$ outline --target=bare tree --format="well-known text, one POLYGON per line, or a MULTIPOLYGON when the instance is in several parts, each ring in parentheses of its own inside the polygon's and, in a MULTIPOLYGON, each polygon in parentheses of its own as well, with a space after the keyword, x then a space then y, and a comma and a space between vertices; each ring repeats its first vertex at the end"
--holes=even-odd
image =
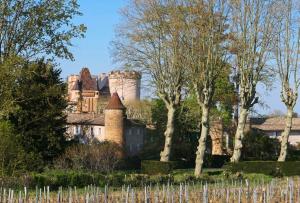
POLYGON ((234 38, 232 48, 234 59, 234 66, 236 67, 239 74, 238 82, 239 90, 239 114, 237 127, 235 135, 234 146, 234 151, 230 162, 238 162, 241 156, 242 142, 246 122, 249 111, 258 101, 258 97, 256 95, 256 85, 263 80, 266 72, 267 63, 269 56, 271 43, 273 38, 273 30, 275 21, 273 17, 273 4, 275 0, 231 0, 232 14, 231 30, 234 34, 234 38))
POLYGON ((278 32, 276 36, 274 52, 276 57, 277 71, 279 77, 281 82, 281 99, 287 108, 285 129, 281 134, 281 150, 277 161, 285 161, 287 154, 287 148, 288 140, 292 125, 292 121, 294 109, 298 96, 298 92, 300 81, 298 73, 299 69, 299 65, 298 63, 300 51, 300 26, 299 17, 296 17, 295 15, 296 2, 292 0, 288 0, 288 2, 282 0, 278 6, 284 12, 279 12, 279 20, 278 32))
POLYGON ((153 84, 157 94, 164 102, 168 111, 167 120, 167 126, 165 132, 165 144, 164 149, 161 153, 160 161, 169 161, 170 157, 172 141, 174 130, 175 111, 180 104, 183 83, 184 65, 182 62, 182 55, 183 51, 182 41, 183 35, 181 21, 182 14, 178 11, 181 0, 131 0, 130 5, 124 9, 122 13, 125 20, 123 24, 118 27, 117 34, 118 40, 114 42, 114 48, 116 52, 114 54, 116 60, 133 69, 139 69, 150 76, 150 82, 153 84))
POLYGON ((195 175, 198 176, 202 173, 203 161, 206 148, 206 142, 209 131, 209 124, 210 110, 212 106, 212 100, 215 90, 216 81, 219 76, 225 69, 227 56, 225 46, 226 32, 226 16, 228 13, 228 7, 225 0, 210 0, 206 1, 191 1, 187 8, 189 8, 189 17, 186 22, 188 35, 187 40, 188 51, 186 53, 186 59, 189 70, 189 78, 191 79, 192 87, 196 94, 198 103, 202 111, 201 126, 201 132, 199 140, 199 143, 196 154, 196 158, 195 175))

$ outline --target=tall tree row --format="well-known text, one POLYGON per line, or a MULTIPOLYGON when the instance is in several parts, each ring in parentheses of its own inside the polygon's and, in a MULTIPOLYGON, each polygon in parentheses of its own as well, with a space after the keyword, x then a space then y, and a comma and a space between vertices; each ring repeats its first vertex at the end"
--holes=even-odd
POLYGON ((292 0, 287 4, 282 0, 188 0, 131 0, 131 4, 123 12, 126 21, 119 26, 117 38, 115 42, 116 58, 131 68, 139 68, 147 74, 157 94, 164 102, 167 109, 168 120, 165 132, 165 144, 164 149, 161 153, 161 161, 169 161, 172 148, 172 142, 174 131, 174 122, 175 112, 180 105, 184 90, 188 90, 190 94, 195 93, 197 99, 198 107, 201 111, 199 145, 197 149, 195 175, 199 176, 202 172, 207 137, 209 133, 211 118, 211 109, 217 105, 213 100, 218 79, 227 74, 234 74, 236 78, 232 82, 236 83, 237 104, 233 114, 237 119, 233 154, 230 162, 240 162, 242 143, 249 114, 254 105, 258 103, 257 87, 259 83, 263 83, 269 80, 271 76, 271 66, 277 64, 279 76, 282 84, 282 99, 288 109, 286 127, 282 135, 282 148, 279 160, 284 160, 286 155, 286 148, 288 137, 291 127, 293 109, 296 103, 299 80, 297 75, 299 47, 299 38, 294 37, 297 32, 293 32, 294 27, 291 18, 292 0), (228 72, 228 68, 232 68, 232 73, 228 72), (293 80, 294 86, 290 85, 293 80))

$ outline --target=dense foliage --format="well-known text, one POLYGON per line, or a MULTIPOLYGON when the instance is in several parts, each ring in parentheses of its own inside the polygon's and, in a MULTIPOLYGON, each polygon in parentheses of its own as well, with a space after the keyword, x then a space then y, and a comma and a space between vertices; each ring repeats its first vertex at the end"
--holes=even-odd
POLYGON ((13 174, 17 172, 37 170, 42 170, 46 164, 49 164, 58 155, 63 152, 66 145, 64 134, 66 125, 66 117, 64 113, 67 104, 65 98, 65 85, 60 76, 61 70, 53 67, 42 60, 35 62, 29 62, 16 58, 15 60, 7 61, 1 64, 2 70, 0 76, 4 79, 0 86, 1 91, 0 94, 4 99, 0 101, 1 111, 1 134, 0 145, 5 147, 1 148, 1 160, 6 163, 1 165, 1 170, 8 174, 13 174), (11 77, 3 78, 6 76, 13 76, 11 77))
POLYGON ((234 173, 238 172, 253 173, 260 173, 268 175, 277 176, 299 176, 300 174, 300 162, 298 161, 289 162, 289 161, 285 162, 267 161, 243 161, 245 162, 227 164, 226 168, 231 172, 234 173))
POLYGON ((20 170, 23 171, 25 162, 24 156, 24 152, 22 148, 17 139, 17 137, 13 129, 11 124, 7 121, 0 121, 0 167, 1 165, 0 170, 1 176, 3 176, 7 174, 12 175, 16 175, 15 172, 20 170))
POLYGON ((82 37, 86 29, 84 25, 75 25, 72 21, 73 17, 80 15, 79 6, 76 0, 61 0, 57 1, 39 0, 0 0, 0 61, 5 61, 10 56, 16 55, 27 59, 35 57, 46 56, 55 56, 64 58, 73 59, 73 55, 70 53, 69 48, 72 45, 71 40, 76 37, 82 37))
POLYGON ((246 134, 243 140, 243 144, 242 155, 243 160, 276 160, 278 156, 280 149, 280 143, 278 139, 276 138, 271 138, 263 133, 264 132, 256 131, 252 130, 246 134))
POLYGON ((65 139, 64 135, 65 131, 66 117, 63 111, 64 111, 67 105, 64 96, 66 92, 65 84, 60 77, 61 70, 53 67, 42 61, 35 63, 26 63, 22 68, 22 73, 18 79, 18 83, 13 91, 13 97, 18 99, 16 101, 17 109, 15 112, 11 113, 9 119, 18 134, 20 142, 26 152, 34 157, 36 161, 38 160, 47 162, 63 152, 65 143, 65 139))

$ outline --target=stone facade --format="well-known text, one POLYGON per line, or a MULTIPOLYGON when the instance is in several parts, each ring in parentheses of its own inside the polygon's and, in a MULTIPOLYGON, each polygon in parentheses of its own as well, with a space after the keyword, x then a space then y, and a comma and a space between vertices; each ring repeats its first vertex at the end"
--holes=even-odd
POLYGON ((144 125, 136 121, 132 120, 126 118, 125 107, 123 104, 127 101, 140 100, 140 81, 141 77, 139 73, 126 71, 124 72, 112 72, 108 77, 105 73, 98 76, 92 76, 87 68, 83 68, 79 75, 72 75, 68 77, 68 98, 69 104, 67 120, 68 126, 66 136, 70 139, 78 138, 81 143, 90 143, 95 139, 101 142, 106 141, 114 142, 123 147, 127 155, 136 155, 143 147, 146 130, 144 125), (118 94, 118 90, 123 95, 121 100, 118 94), (132 82, 136 85, 129 86, 132 82), (110 90, 115 88, 115 92, 110 90))
POLYGON ((137 101, 140 100, 140 96, 141 76, 139 72, 133 71, 113 71, 108 74, 103 73, 98 76, 91 75, 88 68, 83 68, 79 75, 70 75, 68 78, 68 99, 70 106, 74 106, 71 109, 78 113, 83 112, 92 112, 103 113, 105 107, 109 99, 114 92, 117 92, 119 96, 123 102, 137 101))
POLYGON ((68 79, 68 101, 71 103, 76 104, 75 112, 81 113, 96 112, 97 110, 98 105, 100 97, 98 85, 97 78, 91 76, 91 75, 88 68, 83 68, 81 71, 79 76, 73 75, 71 75, 68 79))
POLYGON ((119 97, 117 93, 113 93, 111 99, 108 104, 105 110, 105 134, 109 136, 106 136, 106 140, 109 141, 114 142, 120 145, 120 146, 124 146, 125 142, 124 135, 125 115, 125 108, 121 102, 119 97))
POLYGON ((122 101, 127 102, 133 101, 140 100, 140 90, 141 76, 138 72, 132 71, 122 71, 124 72, 118 71, 114 71, 110 72, 108 77, 109 79, 110 94, 111 93, 117 92, 120 97, 122 101))

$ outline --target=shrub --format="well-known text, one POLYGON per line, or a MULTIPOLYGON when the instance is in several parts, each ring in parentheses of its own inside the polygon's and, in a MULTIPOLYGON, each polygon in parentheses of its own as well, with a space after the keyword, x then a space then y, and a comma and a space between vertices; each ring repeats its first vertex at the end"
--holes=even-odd
POLYGON ((279 176, 295 176, 300 175, 300 163, 299 161, 291 162, 285 162, 265 161, 245 161, 247 162, 231 163, 226 165, 225 168, 233 173, 239 172, 250 173, 261 173, 266 175, 279 176))
POLYGON ((114 143, 106 142, 99 143, 95 142, 90 145, 79 144, 69 147, 64 154, 55 161, 55 168, 60 169, 86 170, 93 171, 109 173, 115 169, 120 161, 120 155, 122 150, 119 145, 114 143))
POLYGON ((123 185, 124 184, 124 180, 125 176, 124 174, 110 174, 112 175, 108 175, 106 178, 106 183, 110 186, 119 187, 123 185))
POLYGON ((280 149, 280 144, 278 139, 276 138, 271 138, 262 132, 255 130, 253 130, 248 133, 245 136, 243 140, 242 156, 242 160, 249 160, 247 161, 254 160, 277 160, 280 149))

